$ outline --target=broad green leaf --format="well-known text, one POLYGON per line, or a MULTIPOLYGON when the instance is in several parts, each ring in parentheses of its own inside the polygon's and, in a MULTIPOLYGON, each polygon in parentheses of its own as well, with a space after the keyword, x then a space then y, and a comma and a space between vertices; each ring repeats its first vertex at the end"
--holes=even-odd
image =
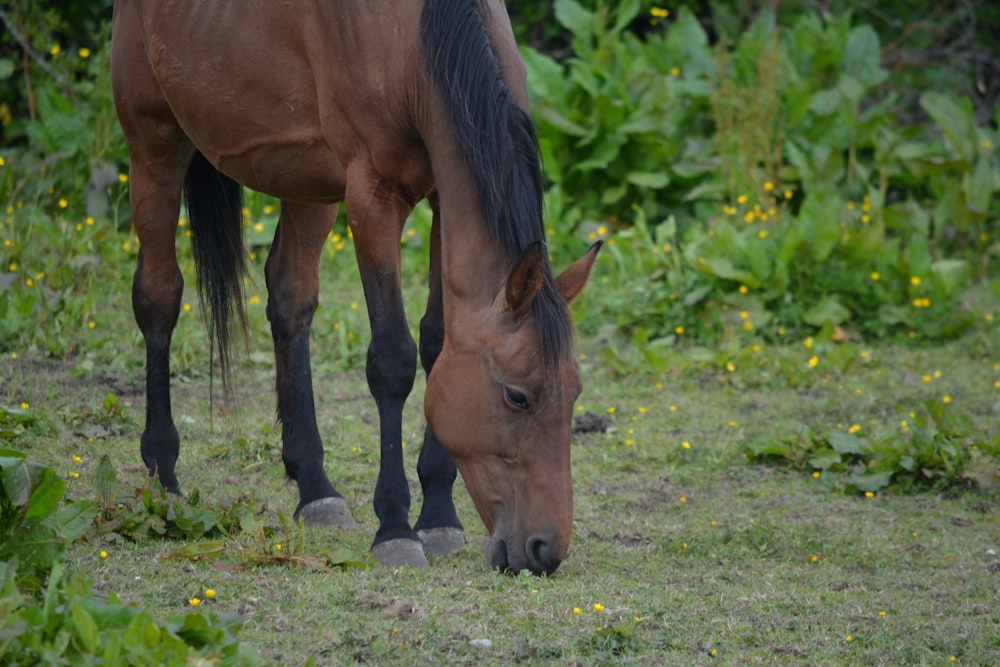
POLYGON ((928 245, 928 241, 924 236, 913 235, 903 252, 903 257, 905 261, 905 269, 908 270, 911 276, 922 276, 931 270, 932 262, 932 257, 928 245))
POLYGON ((860 491, 869 492, 874 492, 886 488, 890 484, 893 472, 879 472, 875 473, 856 473, 849 476, 847 482, 860 491))
POLYGON ((52 521, 57 528, 62 538, 68 543, 74 542, 85 534, 92 525, 98 513, 97 509, 91 501, 82 500, 82 501, 67 502, 59 507, 52 516, 52 521))
POLYGON ((956 100, 946 95, 928 90, 920 96, 920 105, 941 129, 964 161, 971 164, 978 151, 978 134, 975 123, 971 102, 968 98, 962 97, 956 100))
POLYGON ((875 30, 868 25, 862 25, 854 28, 849 32, 843 58, 843 71, 857 80, 867 89, 881 84, 888 76, 888 72, 881 67, 881 55, 879 39, 875 30))
POLYGON ((224 553, 226 546, 224 541, 220 540, 214 540, 202 542, 193 542, 171 552, 163 558, 168 559, 181 558, 191 560, 197 560, 217 557, 224 553))
MULTIPOLYGON (((700 303, 712 292, 712 285, 703 285, 693 289, 686 294, 683 302, 685 306, 691 307, 700 303)), ((1000 287, 998 287, 998 293, 1000 293, 1000 287)), ((1000 285, 1000 281, 998 281, 997 285, 1000 285)))
POLYGON ((591 36, 595 25, 595 14, 574 0, 555 0, 553 8, 557 21, 575 35, 580 36, 591 36))
POLYGON ((668 174, 664 172, 632 172, 625 178, 631 183, 640 187, 656 189, 664 187, 670 183, 670 178, 668 174))
POLYGON ((46 467, 41 478, 32 492, 25 517, 26 522, 37 524, 56 511, 66 491, 66 483, 58 477, 52 468, 46 467))
POLYGON ((74 637, 83 644, 84 650, 88 653, 95 653, 99 645, 100 637, 100 632, 98 627, 94 620, 83 605, 83 604, 70 604, 70 616, 75 632, 74 637))
POLYGON ((995 177, 989 159, 979 159, 976 163, 975 167, 971 174, 966 174, 965 181, 967 206, 974 212, 981 215, 987 215, 994 192, 995 177))
POLYGON ((828 295, 822 299, 815 305, 802 315, 802 319, 807 323, 818 327, 823 325, 828 322, 835 325, 841 324, 850 318, 850 311, 841 304, 837 296, 833 295, 828 295))
POLYGON ((791 451, 788 445, 782 441, 774 440, 762 440, 746 444, 747 454, 752 457, 768 457, 791 458, 791 451))
POLYGON ((611 32, 618 33, 625 29, 635 18, 638 14, 640 9, 640 4, 639 0, 619 0, 615 14, 615 22, 611 32))
POLYGON ((125 634, 125 644, 128 646, 144 647, 150 649, 154 649, 159 646, 161 638, 161 632, 147 610, 143 610, 132 619, 125 634))
POLYGON ((575 165, 573 169, 577 171, 584 172, 596 169, 603 169, 607 168, 608 164, 617 157, 621 148, 627 141, 626 137, 618 134, 606 134, 596 143, 590 153, 589 158, 575 165))
POLYGON ((0 457, 0 470, 4 493, 13 505, 18 506, 26 505, 35 489, 43 477, 47 467, 24 458, 5 457, 0 457))
POLYGON ((812 95, 809 105, 809 110, 820 116, 828 116, 833 114, 837 111, 840 100, 840 92, 834 88, 819 91, 812 95))
POLYGON ((823 450, 811 457, 808 461, 808 465, 812 468, 822 470, 827 470, 836 466, 840 466, 843 462, 842 457, 837 452, 829 450, 823 450))
MULTIPOLYGON (((843 75, 838 83, 837 88, 840 98, 849 101, 852 106, 857 105, 865 95, 866 91, 857 79, 849 75, 843 75)), ((844 120, 852 125, 857 125, 857 120, 853 114, 844 120)))
POLYGON ((832 448, 839 454, 861 454, 860 440, 852 434, 837 430, 833 430, 829 436, 829 441, 832 448))
POLYGON ((969 267, 966 261, 961 259, 943 259, 935 261, 930 268, 940 281, 949 295, 957 294, 967 281, 969 274, 969 267))
POLYGON ((570 80, 578 84, 588 95, 591 99, 599 97, 601 93, 601 81, 590 63, 580 60, 572 60, 569 65, 569 76, 570 80))
MULTIPOLYGON (((585 137, 590 136, 591 130, 577 123, 575 123, 551 107, 545 107, 537 110, 538 117, 550 125, 564 134, 567 134, 573 137, 585 137)), ((552 160, 546 160, 547 164, 553 162, 552 160)))
POLYGON ((841 233, 839 213, 843 208, 843 201, 834 193, 828 191, 808 195, 799 213, 799 223, 806 238, 808 238, 813 259, 817 262, 825 262, 841 239, 841 233))
POLYGON ((724 279, 737 281, 750 287, 755 287, 759 286, 757 278, 750 272, 733 266, 732 262, 725 258, 712 258, 706 260, 703 264, 699 264, 700 267, 704 267, 712 274, 720 278, 724 279))
POLYGON ((564 81, 564 70, 562 65, 552 58, 529 47, 523 47, 521 53, 527 67, 527 82, 528 88, 534 99, 540 99, 550 104, 555 100, 561 100, 566 88, 564 81))
POLYGON ((714 55, 708 43, 708 39, 703 27, 689 7, 683 5, 678 9, 676 17, 670 25, 666 38, 666 49, 686 80, 693 80, 703 77, 714 78, 716 74, 716 63, 714 55))

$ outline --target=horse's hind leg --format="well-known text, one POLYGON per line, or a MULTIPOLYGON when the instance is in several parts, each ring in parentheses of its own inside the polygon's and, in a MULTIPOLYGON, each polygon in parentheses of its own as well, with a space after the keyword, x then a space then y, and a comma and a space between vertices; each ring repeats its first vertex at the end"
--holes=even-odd
POLYGON ((148 168, 149 161, 133 159, 130 182, 134 225, 140 248, 133 280, 132 301, 135 318, 146 342, 146 422, 141 438, 141 456, 151 475, 156 475, 165 490, 177 493, 179 484, 175 472, 175 464, 179 454, 179 437, 171 415, 169 356, 172 333, 178 319, 183 289, 183 279, 176 260, 175 233, 178 222, 183 168, 161 166, 155 172, 148 168))
MULTIPOLYGON (((466 542, 463 526, 458 518, 453 499, 453 487, 457 473, 454 461, 427 425, 417 467, 423 495, 421 511, 415 526, 416 533, 423 543, 425 554, 433 556, 449 556, 462 549, 466 542)), ((428 375, 442 348, 444 337, 444 331, 441 271, 439 214, 436 201, 432 199, 431 203, 434 210, 434 218, 431 232, 430 255, 429 294, 426 311, 420 323, 420 335, 419 348, 421 364, 428 375)))
POLYGON ((267 314, 271 325, 276 361, 278 416, 282 424, 282 456, 287 475, 297 483, 300 497, 295 516, 301 516, 307 525, 330 525, 353 526, 354 522, 346 503, 330 482, 323 467, 324 454, 316 420, 312 385, 309 346, 310 327, 318 302, 318 268, 323 246, 336 216, 337 207, 283 202, 279 224, 265 269, 268 297, 267 314))
POLYGON ((402 415, 404 404, 412 388, 417 366, 416 344, 409 332, 403 305, 400 278, 400 232, 410 206, 397 195, 388 194, 373 184, 378 178, 361 176, 357 181, 351 180, 349 171, 347 210, 354 237, 356 256, 364 289, 372 333, 366 368, 368 383, 378 409, 380 425, 380 468, 372 504, 380 524, 371 550, 378 562, 394 566, 411 565, 422 567, 427 565, 422 545, 409 523, 410 492, 403 465, 402 446, 402 415), (371 195, 373 189, 379 191, 379 196, 371 195))
POLYGON ((176 258, 175 235, 179 217, 181 194, 186 170, 195 150, 175 120, 145 61, 138 37, 138 29, 127 21, 132 17, 123 13, 120 17, 116 14, 116 35, 112 57, 115 103, 128 146, 130 158, 130 199, 134 229, 141 247, 133 280, 132 301, 135 318, 146 342, 146 418, 141 440, 141 455, 152 476, 156 475, 165 490, 176 492, 178 488, 175 466, 179 451, 179 437, 171 415, 169 356, 172 333, 177 321, 181 304, 183 280, 176 258))

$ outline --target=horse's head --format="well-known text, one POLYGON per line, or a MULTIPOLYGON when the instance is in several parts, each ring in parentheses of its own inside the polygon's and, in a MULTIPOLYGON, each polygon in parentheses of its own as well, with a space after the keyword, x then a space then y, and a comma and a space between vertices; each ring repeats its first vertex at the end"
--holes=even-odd
MULTIPOLYGON (((546 263, 540 243, 528 248, 507 274, 506 280, 490 310, 454 324, 456 330, 447 332, 444 347, 429 376, 425 399, 425 410, 429 425, 456 462, 477 509, 492 537, 486 553, 493 568, 517 572, 527 568, 537 574, 554 572, 568 552, 572 528, 573 503, 570 460, 570 441, 573 406, 582 386, 572 345, 565 345, 557 359, 545 359, 542 334, 533 314, 532 301, 537 297, 545 279, 546 263)), ((562 308, 582 291, 601 244, 597 244, 555 279, 562 308)))

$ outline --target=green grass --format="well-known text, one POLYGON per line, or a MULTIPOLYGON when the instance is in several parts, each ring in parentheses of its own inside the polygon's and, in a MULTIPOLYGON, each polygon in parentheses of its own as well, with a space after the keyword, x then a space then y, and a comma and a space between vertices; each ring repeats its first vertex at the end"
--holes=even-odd
MULTIPOLYGON (((88 573, 97 588, 162 615, 181 612, 210 587, 218 594, 202 604, 243 615, 246 625, 240 637, 260 650, 264 663, 489 664, 944 664, 994 664, 1000 661, 1000 609, 996 604, 999 541, 997 524, 998 472, 995 459, 982 456, 971 471, 979 486, 916 494, 845 495, 833 474, 822 476, 748 463, 742 449, 754 439, 787 437, 801 423, 816 429, 888 428, 898 419, 895 409, 950 394, 950 409, 967 411, 984 429, 996 423, 1000 353, 987 331, 934 349, 873 348, 867 365, 806 379, 797 388, 760 369, 713 370, 690 363, 664 376, 613 377, 589 356, 582 364, 586 387, 579 407, 614 419, 608 433, 579 434, 574 443, 575 535, 570 557, 552 578, 501 576, 490 572, 480 546, 487 537, 463 488, 456 492, 471 544, 459 555, 420 572, 368 565, 321 572, 254 561, 283 540, 285 549, 364 561, 376 526, 370 503, 377 467, 377 428, 362 371, 342 371, 319 352, 316 373, 320 427, 326 439, 328 470, 360 521, 357 530, 308 530, 298 548, 280 528, 277 513, 290 513, 296 502, 295 486, 283 478, 277 431, 273 426, 272 370, 266 362, 242 371, 238 398, 226 404, 217 396, 210 416, 206 378, 182 376, 175 381, 175 412, 183 440, 179 471, 185 491, 200 491, 203 505, 222 507, 243 500, 277 531, 227 540, 224 554, 210 561, 163 558, 185 545, 182 541, 91 539, 71 548, 69 567, 88 573)), ((125 488, 146 483, 137 448, 143 401, 139 375, 74 377, 73 365, 21 357, 0 362, 9 406, 25 402, 38 419, 4 442, 70 477, 70 497, 92 496, 89 481, 101 455, 108 453, 125 488)), ((415 504, 420 501, 414 466, 422 425, 419 385, 405 417, 404 436, 415 504)), ((764 348, 762 357, 780 361, 782 350, 764 348)), ((257 340, 253 356, 267 352, 266 340, 257 340)))

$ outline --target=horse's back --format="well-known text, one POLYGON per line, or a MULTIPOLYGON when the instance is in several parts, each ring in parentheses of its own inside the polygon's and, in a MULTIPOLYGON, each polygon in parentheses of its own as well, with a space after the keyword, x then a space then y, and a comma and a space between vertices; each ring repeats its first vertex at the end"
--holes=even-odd
MULTIPOLYGON (((252 3, 207 1, 174 3, 119 0, 115 8, 113 63, 116 102, 120 114, 150 115, 150 109, 167 109, 187 137, 221 171, 252 188, 289 200, 329 202, 343 199, 347 167, 359 156, 378 162, 373 168, 390 172, 423 161, 413 113, 413 95, 420 72, 419 31, 420 2, 316 2, 312 0, 252 3)), ((128 135, 150 125, 122 119, 128 135)))

